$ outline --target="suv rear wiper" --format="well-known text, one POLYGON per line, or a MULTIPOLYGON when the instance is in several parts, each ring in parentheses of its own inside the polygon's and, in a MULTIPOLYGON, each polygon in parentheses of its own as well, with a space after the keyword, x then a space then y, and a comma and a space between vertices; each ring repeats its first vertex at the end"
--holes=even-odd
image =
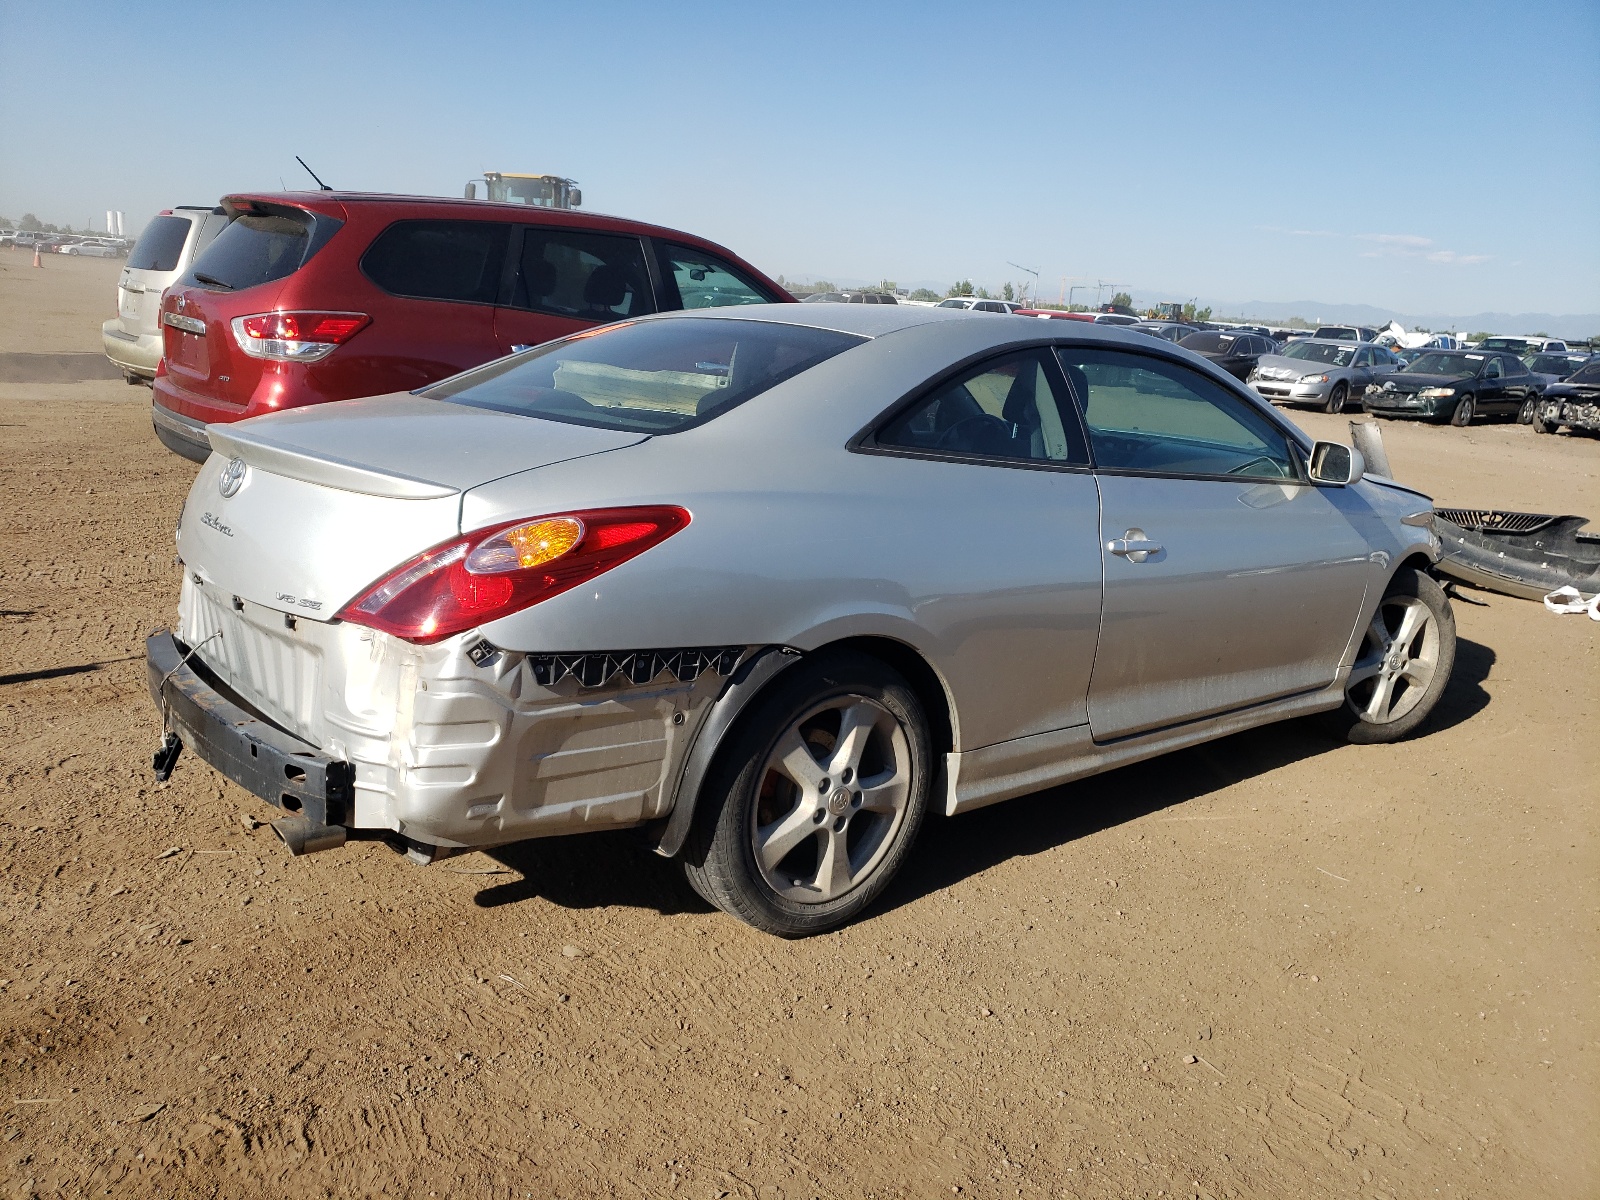
POLYGON ((234 286, 224 281, 212 276, 197 271, 192 274, 197 281, 230 290, 236 290, 234 286))

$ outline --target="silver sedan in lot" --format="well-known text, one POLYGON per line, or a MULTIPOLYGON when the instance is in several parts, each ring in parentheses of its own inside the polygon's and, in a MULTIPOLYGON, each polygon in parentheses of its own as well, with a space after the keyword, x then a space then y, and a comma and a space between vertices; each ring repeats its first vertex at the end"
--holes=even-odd
POLYGON ((1383 346, 1346 340, 1316 338, 1293 341, 1276 354, 1261 355, 1246 382, 1266 399, 1297 405, 1313 405, 1329 413, 1340 413, 1353 398, 1358 406, 1368 384, 1379 382, 1402 366, 1401 361, 1383 346))
POLYGON ((1430 571, 1440 552, 1427 497, 1372 476, 1351 447, 1312 440, 1200 356, 1117 328, 901 306, 798 305, 659 315, 583 332, 409 393, 316 406, 209 429, 214 451, 188 496, 177 535, 183 567, 176 629, 150 638, 147 669, 165 728, 157 772, 169 772, 184 746, 287 814, 274 824, 294 852, 331 849, 353 836, 386 837, 420 859, 532 837, 640 825, 709 901, 760 928, 789 937, 831 928, 859 913, 902 865, 928 813, 949 816, 1272 721, 1313 713, 1355 742, 1391 742, 1418 728, 1447 684, 1454 656, 1454 617, 1430 571))

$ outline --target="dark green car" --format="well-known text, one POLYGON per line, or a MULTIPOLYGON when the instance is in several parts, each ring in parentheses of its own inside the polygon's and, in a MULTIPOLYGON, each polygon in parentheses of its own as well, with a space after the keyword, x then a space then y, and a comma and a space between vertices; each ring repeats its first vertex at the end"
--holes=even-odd
POLYGON ((1516 420, 1527 406, 1530 412, 1543 390, 1543 381, 1512 353, 1438 350, 1426 352, 1403 369, 1368 387, 1363 397, 1364 411, 1379 416, 1412 417, 1460 426, 1470 425, 1477 416, 1505 416, 1516 420))

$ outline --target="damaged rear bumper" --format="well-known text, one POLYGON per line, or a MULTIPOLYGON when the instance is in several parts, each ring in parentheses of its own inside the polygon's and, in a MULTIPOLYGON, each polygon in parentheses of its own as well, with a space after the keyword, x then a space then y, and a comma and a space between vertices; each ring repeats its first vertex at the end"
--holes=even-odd
POLYGON ((163 711, 167 729, 176 734, 184 746, 246 790, 314 827, 344 826, 349 819, 354 795, 354 765, 334 758, 253 713, 219 684, 206 680, 187 647, 165 630, 150 637, 146 644, 147 674, 152 698, 163 711))

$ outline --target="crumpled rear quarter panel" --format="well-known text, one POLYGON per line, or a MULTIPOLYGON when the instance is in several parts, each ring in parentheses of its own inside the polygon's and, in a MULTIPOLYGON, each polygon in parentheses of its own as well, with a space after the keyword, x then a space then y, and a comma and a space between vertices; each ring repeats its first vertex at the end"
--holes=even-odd
POLYGON ((547 686, 537 683, 528 655, 498 650, 480 666, 465 651, 479 639, 473 633, 422 647, 356 625, 298 619, 290 630, 281 613, 246 600, 240 608, 186 571, 180 602, 180 637, 221 680, 268 718, 356 767, 353 827, 391 830, 420 841, 449 846, 485 846, 532 837, 635 824, 665 815, 688 744, 723 685, 723 676, 709 670, 690 683, 663 672, 649 684, 631 684, 620 674, 598 687, 586 687, 571 675, 547 686))

